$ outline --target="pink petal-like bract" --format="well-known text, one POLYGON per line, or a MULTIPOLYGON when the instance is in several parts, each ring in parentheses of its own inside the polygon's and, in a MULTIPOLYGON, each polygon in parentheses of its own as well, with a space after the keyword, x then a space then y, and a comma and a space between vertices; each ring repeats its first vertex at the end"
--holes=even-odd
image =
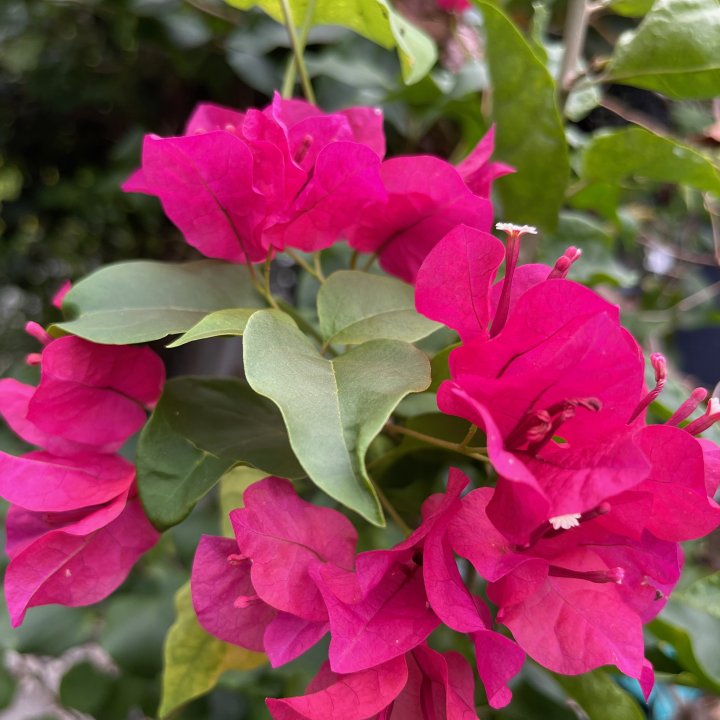
MULTIPOLYGON (((505 164, 490 161, 494 148, 495 126, 492 126, 466 158, 456 166, 458 171, 468 187, 476 194, 482 197, 489 197, 492 183, 495 179, 515 172, 514 168, 505 164)), ((444 9, 467 9, 471 5, 465 0, 439 0, 439 5, 448 4, 463 5, 463 8, 454 8, 448 7, 444 9)))
POLYGON ((422 262, 435 245, 453 228, 461 224, 485 231, 489 230, 492 218, 492 209, 488 200, 479 197, 469 190, 455 168, 438 158, 426 156, 392 158, 383 162, 380 173, 388 195, 387 202, 368 206, 359 223, 347 233, 350 245, 358 251, 375 253, 379 255, 381 265, 387 272, 413 284, 422 262))
POLYGON ((88 605, 104 599, 122 583, 139 557, 156 543, 159 536, 145 516, 138 498, 129 501, 123 512, 108 524, 87 535, 68 534, 61 530, 47 533, 14 555, 5 572, 5 594, 12 624, 16 627, 22 622, 26 610, 30 607, 53 603, 74 606, 88 605))
POLYGON ((128 490, 135 478, 135 467, 119 456, 103 454, 86 454, 63 457, 58 457, 42 451, 34 451, 20 457, 0 453, 0 497, 31 511, 46 512, 61 512, 105 503, 128 490))
POLYGON ((720 525, 720 508, 708 494, 705 480, 706 464, 702 447, 696 439, 680 428, 659 425, 645 427, 638 433, 637 442, 651 465, 649 477, 636 488, 651 494, 653 499, 652 510, 649 517, 645 519, 645 525, 656 537, 677 542, 695 539, 708 535, 720 525))
POLYGON ((253 187, 253 155, 245 142, 232 133, 220 130, 189 136, 165 138, 146 136, 143 147, 142 177, 132 176, 122 187, 127 192, 139 192, 158 196, 167 215, 180 230, 188 242, 208 257, 237 262, 259 262, 265 259, 267 251, 260 242, 256 227, 260 224, 265 211, 265 200, 253 187))
POLYGON ((378 666, 354 673, 339 675, 331 671, 327 662, 321 669, 319 674, 308 688, 309 694, 298 697, 283 699, 270 699, 266 701, 273 720, 369 720, 389 706, 406 685, 408 678, 408 670, 405 658, 401 655, 378 666))
POLYGON ((191 588, 194 608, 199 622, 210 633, 222 640, 255 651, 263 652, 263 637, 266 628, 278 612, 266 604, 256 594, 250 579, 250 562, 240 553, 236 541, 232 539, 202 535, 194 559, 191 578, 191 588))
POLYGON ((329 625, 327 621, 321 621, 317 622, 304 619, 288 613, 279 612, 271 622, 266 627, 263 639, 264 650, 272 667, 278 667, 293 660, 317 643, 329 631, 329 625))
POLYGON ((105 452, 117 449, 146 422, 146 407, 154 405, 160 395, 165 379, 164 367, 159 357, 147 347, 131 346, 98 345, 76 337, 66 336, 53 341, 44 348, 41 363, 41 382, 29 401, 27 418, 45 433, 74 442, 92 445, 105 452))
POLYGON ((488 233, 464 226, 458 226, 442 239, 429 253, 418 271, 416 282, 416 309, 429 318, 442 322, 455 330, 465 342, 475 337, 487 335, 490 319, 490 288, 504 256, 504 248, 498 239, 488 233))
POLYGON ((244 493, 244 507, 233 511, 231 519, 239 547, 244 555, 252 559, 251 578, 256 593, 267 603, 276 609, 313 621, 325 621, 327 616, 322 598, 308 571, 311 564, 319 562, 330 562, 337 566, 349 569, 353 567, 357 533, 348 519, 336 510, 319 507, 300 499, 289 481, 270 476, 250 486, 244 493))

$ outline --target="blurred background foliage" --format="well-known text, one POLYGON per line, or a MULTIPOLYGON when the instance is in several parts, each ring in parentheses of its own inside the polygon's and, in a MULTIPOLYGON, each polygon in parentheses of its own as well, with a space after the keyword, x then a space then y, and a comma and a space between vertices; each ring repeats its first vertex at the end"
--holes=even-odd
MULTIPOLYGON (((694 383, 712 387, 720 380, 720 174, 717 167, 720 130, 720 46, 717 2, 709 2, 693 28, 688 9, 704 3, 693 0, 676 17, 680 34, 710 33, 707 52, 697 59, 678 41, 671 80, 641 35, 658 8, 682 1, 622 0, 594 6, 578 65, 566 66, 574 0, 483 2, 462 17, 440 11, 434 0, 396 0, 395 8, 437 43, 439 63, 415 83, 405 85, 397 55, 342 27, 310 28, 305 55, 320 106, 328 110, 355 104, 379 104, 385 111, 389 154, 428 153, 459 160, 496 121, 499 159, 515 164, 521 172, 498 183, 498 218, 541 225, 541 239, 524 247, 528 260, 551 262, 571 243, 585 252, 572 275, 622 305, 625 322, 649 349, 667 352, 674 365, 671 380, 654 411, 662 421, 681 403, 694 383), (634 43, 619 42, 626 31, 637 31, 634 43), (572 82, 567 87, 553 79, 568 72, 572 82)), ((65 278, 78 279, 99 265, 130 258, 187 259, 195 256, 152 198, 120 193, 119 184, 138 163, 143 133, 176 134, 198 100, 240 107, 264 105, 285 76, 289 57, 286 30, 259 10, 242 11, 216 0, 3 0, 0 11, 0 374, 31 377, 21 359, 36 346, 21 330, 28 319, 44 323, 56 319, 48 300, 65 278)), ((219 533, 218 499, 212 496, 144 558, 120 592, 93 608, 36 607, 20 630, 11 631, 5 612, 0 619, 5 661, 0 672, 0 716, 4 720, 39 717, 116 719, 158 717, 165 635, 177 616, 172 597, 185 581, 200 532, 219 533)), ((556 678, 529 663, 515 690, 515 701, 505 710, 482 715, 515 720, 580 718, 601 719, 719 718, 720 663, 720 541, 715 536, 689 546, 685 577, 676 597, 647 633, 649 652, 663 682, 647 707, 634 688, 601 671, 579 678, 556 678)), ((265 717, 264 697, 301 693, 313 668, 302 660, 272 673, 264 667, 222 674, 218 667, 195 669, 212 692, 167 716, 216 720, 265 717)), ((386 456, 377 473, 398 508, 416 508, 446 467, 448 459, 409 444, 386 456)), ((278 264, 273 275, 281 290, 310 308, 314 289, 295 286, 292 268, 278 264)), ((419 402, 402 409, 418 429, 453 433, 419 402)), ((24 450, 1 428, 0 445, 11 453, 24 450)), ((381 437, 370 451, 380 458, 386 451, 381 437)), ((387 534, 363 542, 390 543, 387 534)), ((231 478, 223 486, 233 498, 231 478)))

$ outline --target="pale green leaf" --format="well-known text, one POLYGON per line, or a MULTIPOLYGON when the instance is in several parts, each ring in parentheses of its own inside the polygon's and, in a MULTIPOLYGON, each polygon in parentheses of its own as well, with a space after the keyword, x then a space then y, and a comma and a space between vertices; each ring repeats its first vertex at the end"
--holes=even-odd
POLYGON ((720 96, 720 0, 658 0, 629 40, 619 42, 611 59, 607 77, 611 81, 656 91, 675 99, 710 99, 720 96))
POLYGON ((496 4, 482 1, 477 3, 483 13, 486 31, 486 51, 492 83, 493 118, 496 123, 496 157, 516 168, 516 173, 499 179, 496 184, 502 203, 503 219, 515 223, 526 223, 551 229, 556 225, 558 213, 562 205, 569 176, 569 164, 567 146, 561 115, 557 106, 555 82, 544 64, 518 29, 496 4))
POLYGON ((229 670, 251 670, 266 663, 266 656, 222 641, 207 633, 198 623, 193 608, 189 582, 178 591, 175 598, 176 618, 167 635, 164 650, 164 664, 162 678, 162 696, 159 712, 161 718, 167 717, 172 711, 191 700, 205 694, 213 689, 222 675, 229 670))
POLYGON ((653 5, 654 0, 612 0, 608 3, 607 8, 616 14, 628 17, 640 17, 649 12, 653 5))
POLYGON ((332 274, 320 288, 317 299, 317 305, 321 334, 328 343, 356 344, 375 339, 395 339, 413 342, 429 335, 442 326, 419 314, 415 309, 414 288, 397 279, 358 271, 339 271, 332 274))
POLYGON ((63 309, 67 320, 53 326, 52 330, 73 334, 94 342, 109 344, 131 344, 159 339, 168 335, 187 331, 210 312, 231 307, 259 307, 263 304, 255 292, 246 267, 213 260, 204 260, 178 264, 140 260, 113 264, 99 269, 76 284, 64 298, 63 309))
POLYGON ((380 431, 394 408, 407 393, 424 391, 430 382, 429 361, 423 353, 411 345, 398 340, 374 340, 355 347, 345 354, 332 360, 324 359, 307 338, 287 315, 279 311, 267 310, 255 313, 249 320, 244 337, 244 363, 248 381, 256 392, 273 400, 282 412, 294 452, 310 478, 329 495, 377 525, 384 524, 382 512, 372 484, 365 471, 364 458, 370 442, 380 431))
POLYGON ((208 314, 181 336, 166 347, 173 348, 195 341, 220 336, 242 336, 248 319, 256 309, 237 308, 220 310, 208 314))
MULTIPOLYGON (((387 0, 313 0, 311 26, 322 25, 338 25, 348 28, 387 49, 397 47, 405 82, 412 85, 427 75, 437 59, 437 50, 432 40, 398 13, 387 0)), ((245 10, 258 6, 279 23, 284 23, 284 17, 280 0, 226 0, 230 5, 245 10)), ((311 0, 289 0, 294 24, 300 26, 305 24, 311 0)))
POLYGON ((246 466, 237 466, 232 468, 220 478, 219 484, 220 492, 220 518, 222 534, 228 537, 233 537, 234 533, 229 518, 229 514, 233 509, 244 507, 243 495, 246 489, 251 485, 266 477, 268 473, 246 466))
POLYGON ((273 403, 259 396, 243 381, 232 378, 200 378, 184 377, 168 381, 152 416, 140 435, 137 451, 138 488, 146 513, 156 527, 163 529, 179 523, 230 468, 239 463, 258 468, 269 474, 293 478, 305 475, 291 450, 282 418, 273 403))
POLYGON ((700 579, 692 583, 687 587, 681 591, 677 591, 674 595, 674 599, 680 601, 686 605, 703 611, 709 615, 720 620, 720 572, 717 572, 700 579))

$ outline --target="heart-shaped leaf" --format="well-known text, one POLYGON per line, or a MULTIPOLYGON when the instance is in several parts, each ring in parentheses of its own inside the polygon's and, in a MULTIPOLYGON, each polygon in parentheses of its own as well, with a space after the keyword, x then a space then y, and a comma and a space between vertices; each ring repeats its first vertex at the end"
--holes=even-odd
POLYGON ((141 434, 137 452, 138 487, 147 515, 157 528, 165 529, 180 522, 232 465, 242 463, 261 469, 268 474, 296 478, 305 475, 291 451, 281 415, 272 403, 254 393, 244 381, 230 378, 200 378, 184 377, 169 381, 148 423, 141 434))
POLYGON ((409 344, 398 340, 374 340, 355 347, 345 354, 332 360, 324 359, 286 313, 272 310, 256 312, 249 320, 244 337, 244 362, 248 381, 255 391, 273 400, 280 408, 286 424, 292 448, 309 477, 324 491, 374 524, 383 526, 384 518, 375 491, 365 469, 364 456, 371 441, 379 433, 395 406, 409 393, 423 391, 430 383, 429 362, 425 354, 409 344))
POLYGON ((321 334, 328 343, 357 344, 374 339, 393 339, 414 342, 432 333, 442 326, 419 314, 415 309, 414 288, 398 279, 356 271, 339 271, 332 274, 320 288, 317 299, 317 305, 321 334))

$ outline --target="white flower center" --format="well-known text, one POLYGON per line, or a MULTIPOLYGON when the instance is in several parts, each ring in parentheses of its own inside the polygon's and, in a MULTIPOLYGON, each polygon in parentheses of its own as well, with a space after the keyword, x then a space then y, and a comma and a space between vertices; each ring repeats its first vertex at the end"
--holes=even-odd
POLYGON ((579 521, 581 517, 581 513, 571 513, 550 518, 549 520, 554 530, 567 530, 579 526, 579 521))
POLYGON ((517 225, 510 223, 498 222, 495 227, 497 230, 505 232, 509 234, 513 233, 521 235, 524 234, 529 234, 536 235, 538 231, 534 226, 524 225, 517 225))

